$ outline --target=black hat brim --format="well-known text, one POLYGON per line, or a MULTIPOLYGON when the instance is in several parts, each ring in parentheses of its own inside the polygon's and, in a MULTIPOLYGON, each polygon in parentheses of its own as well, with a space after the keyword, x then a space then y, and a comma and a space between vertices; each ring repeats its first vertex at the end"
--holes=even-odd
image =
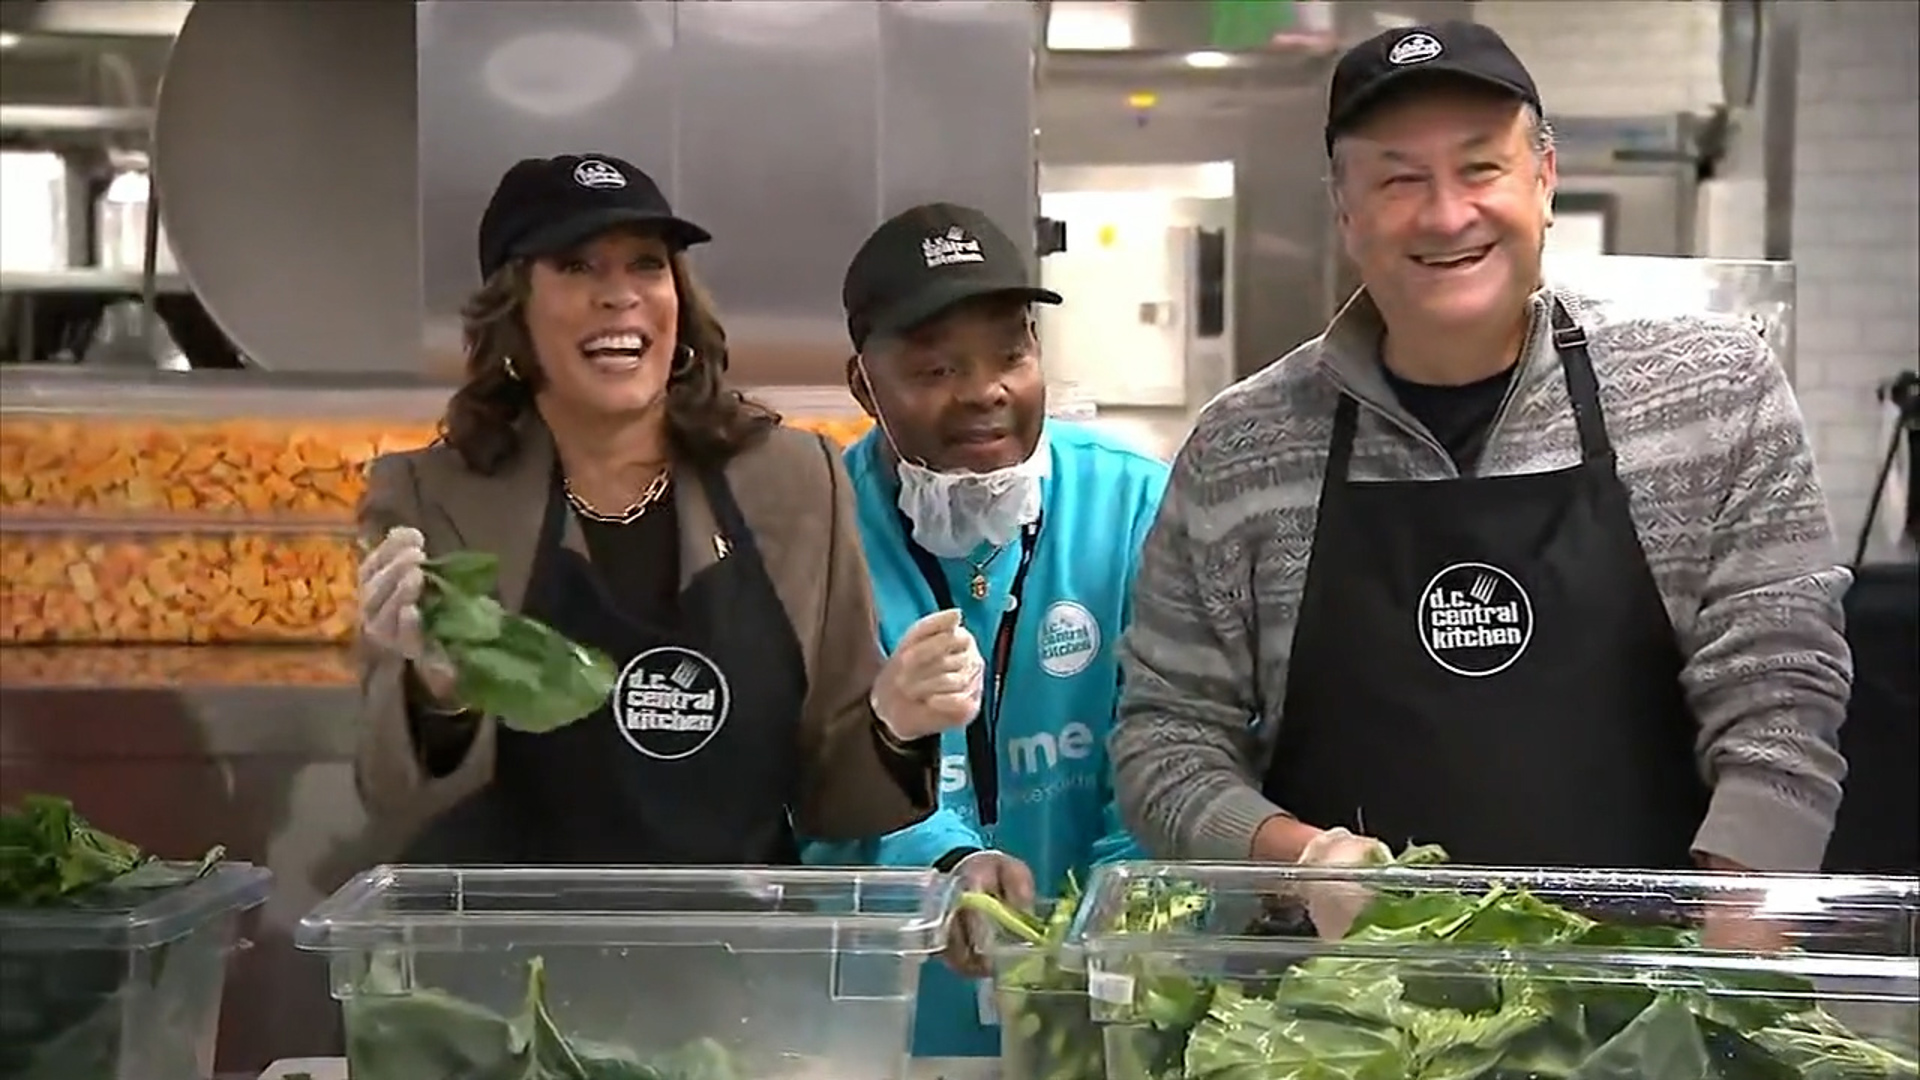
POLYGON ((873 316, 867 334, 900 335, 921 326, 961 303, 982 297, 1001 296, 1019 299, 1026 303, 1061 304, 1064 298, 1054 291, 1022 282, 996 282, 981 280, 957 279, 932 283, 873 316))
POLYGON ((512 254, 519 257, 538 257, 559 254, 613 229, 634 228, 657 233, 676 251, 711 241, 711 234, 696 224, 676 216, 626 208, 604 208, 580 212, 534 230, 513 245, 512 254))

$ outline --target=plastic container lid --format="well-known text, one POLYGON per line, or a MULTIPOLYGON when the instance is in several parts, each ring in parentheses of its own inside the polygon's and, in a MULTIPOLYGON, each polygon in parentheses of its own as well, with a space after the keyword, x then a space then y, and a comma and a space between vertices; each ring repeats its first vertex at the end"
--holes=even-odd
POLYGON ((836 952, 928 955, 945 947, 947 917, 958 886, 954 879, 931 869, 727 867, 697 868, 410 867, 389 865, 363 872, 301 919, 294 942, 304 950, 328 952, 400 947, 425 950, 510 951, 548 944, 681 945, 703 941, 745 952, 811 951, 827 940, 836 952))
POLYGON ((272 872, 244 862, 227 862, 192 884, 159 892, 148 901, 136 906, 70 906, 39 908, 0 908, 0 952, 16 953, 91 950, 141 951, 165 945, 188 935, 224 915, 250 909, 264 902, 271 891, 272 872))

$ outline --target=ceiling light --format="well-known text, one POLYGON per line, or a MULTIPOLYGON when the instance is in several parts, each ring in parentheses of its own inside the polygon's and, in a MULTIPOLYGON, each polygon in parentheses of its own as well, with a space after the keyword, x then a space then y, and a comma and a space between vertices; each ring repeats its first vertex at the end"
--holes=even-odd
POLYGON ((20 44, 20 36, 16 33, 5 31, 0 31, 0 49, 10 49, 15 47, 20 44))
POLYGON ((1189 53, 1185 57, 1185 61, 1188 66, 1198 69, 1218 69, 1230 66, 1233 61, 1229 54, 1217 51, 1198 51, 1189 53))

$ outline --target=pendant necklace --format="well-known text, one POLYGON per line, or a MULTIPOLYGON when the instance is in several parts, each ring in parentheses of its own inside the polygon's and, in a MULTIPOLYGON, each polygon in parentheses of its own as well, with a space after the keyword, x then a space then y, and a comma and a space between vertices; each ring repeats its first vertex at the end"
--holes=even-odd
POLYGON ((662 470, 649 482, 636 499, 623 510, 615 513, 608 513, 597 510, 576 494, 569 479, 563 478, 563 492, 567 501, 577 513, 586 519, 605 524, 629 525, 641 518, 668 490, 671 474, 671 468, 662 470))
POLYGON ((989 584, 986 574, 993 562, 1006 549, 1007 545, 1003 545, 989 554, 985 559, 977 563, 969 559, 972 572, 969 584, 969 593, 975 601, 984 600, 988 594, 989 584))

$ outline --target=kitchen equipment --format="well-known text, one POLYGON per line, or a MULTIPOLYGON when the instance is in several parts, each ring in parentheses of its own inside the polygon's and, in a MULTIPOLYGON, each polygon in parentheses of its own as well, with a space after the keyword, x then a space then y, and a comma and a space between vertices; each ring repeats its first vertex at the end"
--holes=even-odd
POLYGON ((83 354, 83 362, 98 366, 142 367, 173 371, 188 371, 192 366, 174 341, 165 323, 150 316, 141 301, 118 300, 112 302, 102 311, 83 354))
POLYGON ((139 1080, 210 1075, 228 961, 238 944, 240 916, 267 900, 272 874, 245 863, 224 863, 195 883, 163 891, 135 907, 84 906, 47 909, 0 909, 0 1073, 0 1077, 83 1076, 114 1080, 139 1080))
POLYGON ((414 122, 414 4, 226 0, 192 6, 171 51, 155 114, 153 169, 174 256, 203 304, 240 351, 261 368, 298 371, 417 371, 420 293, 416 126, 414 122))
POLYGON ((0 150, 0 272, 47 272, 67 269, 71 266, 68 239, 68 171, 66 162, 57 154, 38 151, 0 150))
MULTIPOLYGON (((125 167, 116 171, 103 189, 95 205, 95 263, 100 269, 138 274, 143 271, 147 224, 152 186, 149 171, 143 165, 125 167)), ((166 224, 162 221, 159 227, 159 242, 156 248, 156 273, 173 274, 179 270, 167 238, 166 224)))
MULTIPOLYGON (((560 1036, 579 1046, 613 1047, 643 1057, 673 1052, 713 1053, 702 1041, 717 1043, 738 1075, 797 1080, 904 1080, 920 962, 945 946, 945 924, 956 886, 951 877, 931 870, 722 868, 451 868, 381 866, 359 875, 302 920, 295 942, 326 956, 333 994, 342 1004, 351 1070, 356 1077, 382 1075, 380 1052, 403 1053, 466 1003, 474 1030, 525 1012, 537 966, 548 988, 544 1004, 560 1036)), ((414 1067, 406 1080, 456 1080, 426 1072, 414 1067)))

